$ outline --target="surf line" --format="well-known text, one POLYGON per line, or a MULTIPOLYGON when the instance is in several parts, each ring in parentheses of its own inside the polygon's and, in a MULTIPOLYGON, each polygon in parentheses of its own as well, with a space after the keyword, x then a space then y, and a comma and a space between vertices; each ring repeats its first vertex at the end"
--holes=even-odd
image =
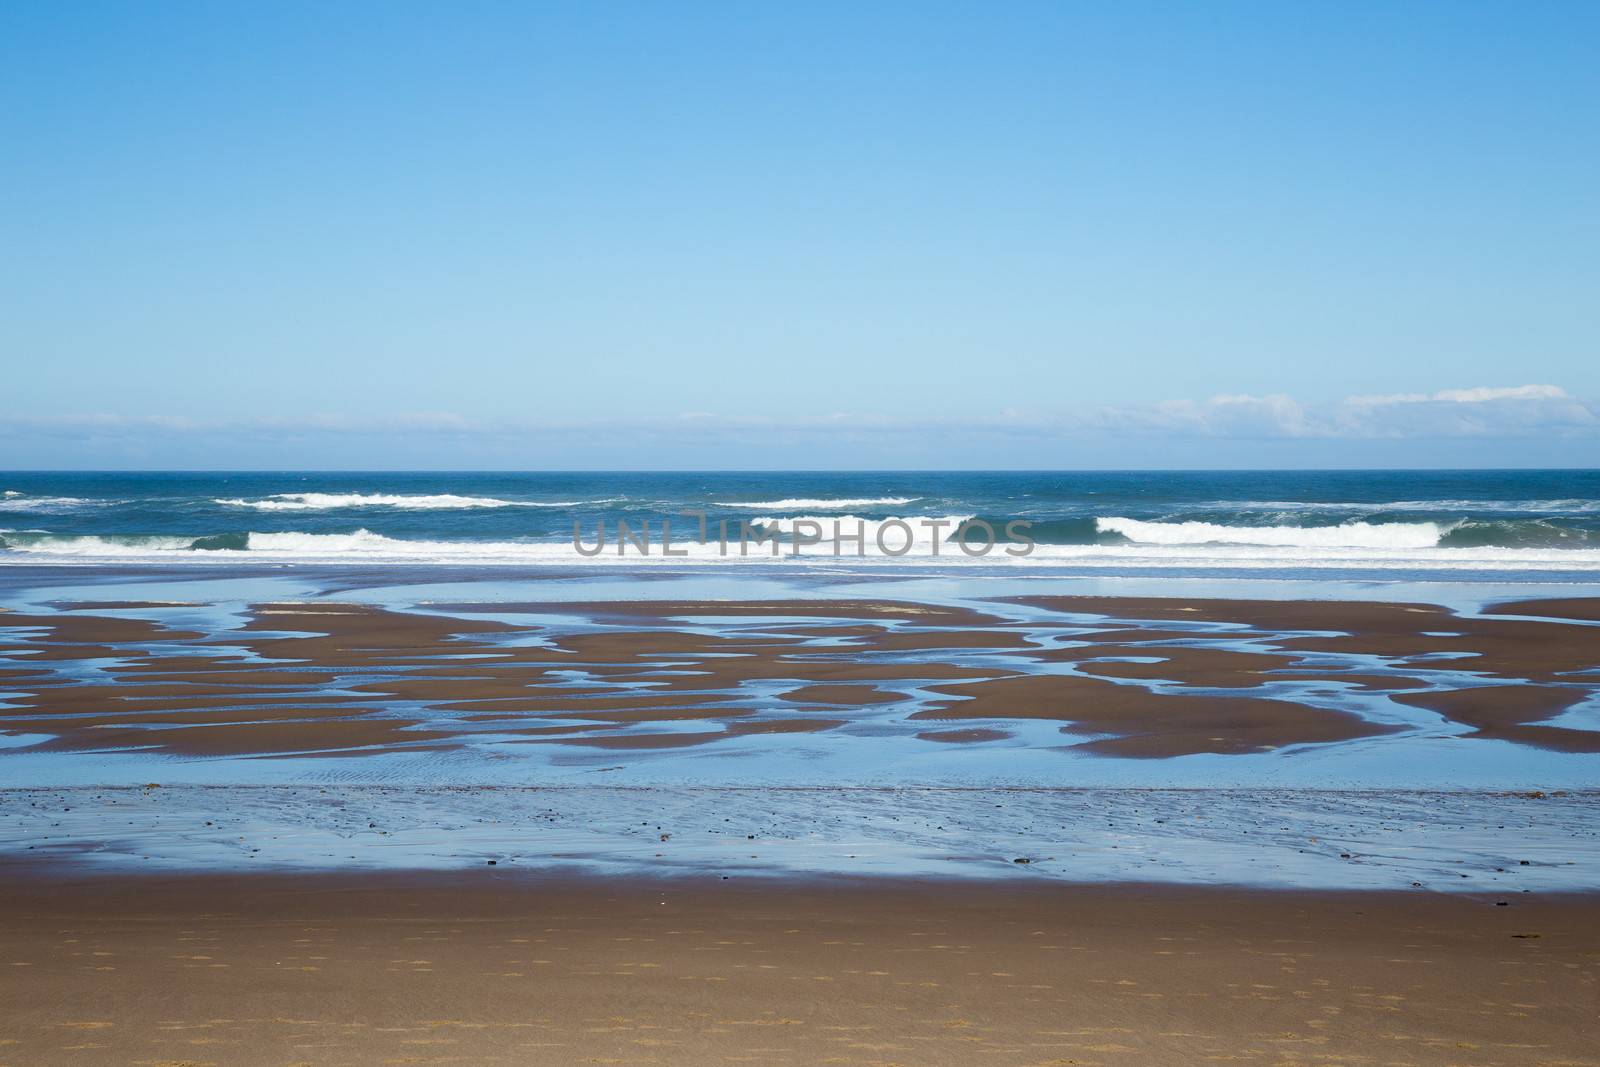
MULTIPOLYGON (((939 557, 942 546, 953 542, 961 553, 971 558, 984 557, 999 548, 1009 557, 1024 557, 1035 549, 1030 520, 1013 519, 1004 524, 1002 536, 993 524, 983 519, 943 517, 892 518, 873 522, 855 518, 853 533, 845 531, 850 519, 832 519, 830 536, 826 536, 822 520, 798 519, 782 522, 753 519, 736 519, 737 537, 730 532, 730 519, 717 519, 714 539, 707 513, 690 511, 677 514, 698 521, 698 532, 692 541, 673 542, 670 517, 640 518, 637 529, 628 519, 615 519, 614 553, 621 558, 631 550, 642 557, 652 555, 652 521, 659 521, 659 556, 666 558, 684 558, 693 554, 688 544, 715 548, 717 556, 761 554, 764 548, 771 557, 781 556, 787 543, 789 556, 798 556, 814 546, 828 546, 833 556, 853 555, 864 558, 870 545, 881 555, 893 557, 908 555, 919 543, 918 528, 923 532, 930 556, 939 557), (854 552, 845 552, 846 543, 854 545, 854 552)), ((585 543, 582 519, 573 519, 572 547, 580 556, 594 558, 605 552, 608 544, 606 519, 599 518, 592 543, 585 543)))

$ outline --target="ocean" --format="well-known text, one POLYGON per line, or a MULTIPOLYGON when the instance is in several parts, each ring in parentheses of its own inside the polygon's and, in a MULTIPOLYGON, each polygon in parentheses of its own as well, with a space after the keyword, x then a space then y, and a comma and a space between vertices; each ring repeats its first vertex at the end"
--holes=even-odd
POLYGON ((775 559, 815 566, 1053 567, 1090 573, 1166 571, 1450 571, 1589 575, 1600 570, 1600 470, 1394 471, 588 473, 16 472, 0 475, 0 563, 264 562, 510 564, 546 565, 773 563, 775 559), (995 549, 979 554, 989 535, 969 525, 963 551, 952 538, 962 522, 986 523, 998 536, 995 549), (739 544, 744 529, 772 541, 739 544), (635 536, 625 544, 618 536, 619 521, 635 536), (663 553, 664 522, 672 554, 663 553))

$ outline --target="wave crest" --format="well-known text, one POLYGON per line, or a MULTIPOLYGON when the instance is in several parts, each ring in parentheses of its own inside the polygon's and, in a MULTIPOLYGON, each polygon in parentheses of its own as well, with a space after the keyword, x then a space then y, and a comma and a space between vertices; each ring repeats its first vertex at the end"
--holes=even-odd
POLYGON ((1434 522, 1396 523, 1351 522, 1333 526, 1231 526, 1207 522, 1150 522, 1121 517, 1097 517, 1095 521, 1098 532, 1118 534, 1135 544, 1170 546, 1224 545, 1309 548, 1415 549, 1436 548, 1451 526, 1434 522))
MULTIPOLYGON (((665 557, 655 529, 648 558, 631 549, 619 556, 614 535, 600 556, 580 555, 570 541, 521 541, 405 540, 361 529, 348 533, 221 533, 204 536, 69 535, 7 530, 0 534, 0 564, 56 561, 77 564, 92 560, 202 563, 222 558, 232 561, 403 564, 539 565, 729 563, 796 562, 787 543, 777 557, 753 545, 747 556, 739 550, 737 530, 728 531, 734 547, 723 553, 715 541, 702 546, 679 533, 672 543, 688 557, 665 557)), ((1269 571, 1290 568, 1347 568, 1455 570, 1576 571, 1600 574, 1600 550, 1584 547, 1459 547, 1449 538, 1437 547, 1192 543, 1165 544, 1131 543, 1119 537, 1117 543, 1040 544, 1017 564, 1102 569, 1165 567, 1269 571)), ((920 535, 904 558, 877 550, 875 536, 885 521, 816 516, 826 537, 837 520, 846 534, 854 534, 856 521, 866 522, 866 564, 921 563, 952 566, 1005 564, 1011 557, 998 552, 970 559, 947 541, 962 516, 948 516, 942 545, 920 535)), ((829 540, 803 549, 799 562, 832 566, 857 562, 854 541, 842 542, 837 560, 829 540)), ((905 542, 903 531, 886 532, 885 546, 896 550, 905 542)), ((799 517, 770 520, 792 532, 799 517)), ((1236 543, 1241 528, 1225 528, 1236 543)), ((1317 531, 1301 528, 1295 532, 1299 539, 1317 531)), ((584 543, 592 543, 593 531, 585 531, 584 543)), ((910 516, 914 533, 924 533, 910 516)), ((1338 527, 1323 527, 1337 536, 1338 527)))
POLYGON ((316 492, 274 494, 264 499, 220 498, 212 501, 219 505, 251 508, 264 511, 333 510, 344 508, 383 507, 404 510, 461 510, 483 508, 525 507, 544 507, 555 508, 579 506, 589 502, 575 501, 536 502, 447 494, 412 494, 317 493, 316 492))
POLYGON ((786 509, 809 508, 828 510, 877 506, 894 506, 906 504, 921 498, 911 497, 878 497, 874 498, 790 498, 778 500, 731 502, 713 501, 714 506, 737 508, 782 510, 786 509))
POLYGON ((20 512, 50 513, 102 506, 115 503, 114 501, 84 498, 51 496, 35 497, 13 490, 7 490, 0 498, 0 511, 20 512))

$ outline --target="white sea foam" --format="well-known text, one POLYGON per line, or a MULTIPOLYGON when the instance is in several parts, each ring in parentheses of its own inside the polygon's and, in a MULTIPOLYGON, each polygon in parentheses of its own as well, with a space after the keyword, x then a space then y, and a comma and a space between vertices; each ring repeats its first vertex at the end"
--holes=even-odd
POLYGON ((1025 563, 1101 569, 1264 570, 1288 573, 1299 570, 1399 571, 1446 571, 1569 572, 1600 573, 1600 549, 1468 548, 1365 548, 1350 546, 1281 546, 1198 544, 1187 545, 1038 545, 1025 563))
POLYGON ((791 498, 778 500, 733 502, 712 502, 717 506, 742 509, 785 510, 804 508, 828 510, 885 505, 902 505, 920 498, 910 497, 879 497, 875 498, 791 498))
POLYGON ((1333 526, 1233 526, 1203 522, 1149 522, 1120 517, 1096 517, 1098 531, 1117 533, 1138 544, 1170 546, 1224 545, 1303 548, 1368 549, 1434 549, 1450 526, 1438 523, 1381 523, 1351 522, 1333 526))
POLYGON ((1452 499, 1381 501, 1377 502, 1265 500, 1219 500, 1186 505, 1187 510, 1247 512, 1251 511, 1380 513, 1385 512, 1406 512, 1577 514, 1600 512, 1600 500, 1589 498, 1568 498, 1562 499, 1490 500, 1452 499))
MULTIPOLYGON (((750 524, 791 537, 798 533, 807 538, 821 538, 810 550, 833 555, 836 539, 840 555, 877 555, 900 554, 903 547, 909 545, 905 555, 928 555, 943 554, 939 548, 952 537, 959 526, 974 516, 960 515, 891 517, 879 520, 867 519, 852 515, 802 515, 787 517, 758 517, 747 520, 750 524)), ((739 532, 730 529, 730 538, 737 539, 739 532)), ((949 551, 959 551, 952 545, 949 551)))
MULTIPOLYGON (((787 542, 775 558, 767 545, 751 544, 748 554, 741 554, 737 529, 730 529, 730 545, 724 552, 715 540, 701 546, 675 530, 673 557, 664 557, 658 529, 645 557, 631 543, 620 556, 610 524, 608 543, 597 557, 578 554, 571 541, 427 541, 392 538, 363 529, 352 533, 251 533, 244 549, 196 550, 188 537, 15 536, 7 532, 0 563, 85 562, 279 563, 284 562, 391 565, 438 564, 529 566, 610 565, 614 566, 765 565, 796 562, 787 542)), ((856 556, 854 542, 844 542, 836 558, 830 541, 802 547, 800 563, 814 567, 1055 568, 1106 571, 1180 570, 1297 571, 1475 571, 1600 573, 1600 549, 1414 548, 1402 546, 1183 544, 1071 545, 1039 544, 1025 557, 1011 557, 999 548, 982 557, 968 557, 954 544, 941 543, 935 559, 931 538, 920 537, 906 555, 895 557, 877 551, 874 521, 867 520, 865 557, 856 556)), ((855 533, 854 519, 820 516, 825 538, 837 518, 845 535, 855 533)), ((890 531, 884 541, 895 550, 905 541, 902 532, 890 531)), ((584 545, 593 545, 594 530, 584 530, 584 545)), ((797 517, 777 520, 792 529, 797 517)))
POLYGON ((529 507, 558 508, 580 506, 603 501, 522 501, 448 494, 415 494, 311 493, 274 494, 264 499, 252 500, 236 498, 215 499, 214 503, 266 511, 328 510, 364 507, 385 507, 403 510, 454 510, 484 508, 529 507))
POLYGON ((398 555, 404 553, 427 554, 466 554, 479 547, 486 548, 502 547, 488 543, 411 541, 392 538, 363 529, 348 534, 288 532, 270 533, 250 532, 247 543, 250 551, 292 555, 342 556, 346 555, 379 554, 398 555))
POLYGON ((53 535, 28 530, 29 537, 24 541, 8 542, 8 549, 18 553, 91 558, 120 559, 158 558, 168 554, 190 551, 194 538, 184 537, 140 536, 116 537, 53 535))
POLYGON ((9 489, 0 500, 0 511, 48 513, 68 511, 84 508, 105 506, 117 502, 111 500, 55 496, 35 497, 9 489))

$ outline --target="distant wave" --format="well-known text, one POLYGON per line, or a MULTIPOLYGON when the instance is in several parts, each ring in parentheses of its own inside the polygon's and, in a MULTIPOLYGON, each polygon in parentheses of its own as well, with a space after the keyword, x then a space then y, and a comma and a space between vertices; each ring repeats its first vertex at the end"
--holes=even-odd
POLYGON ((715 506, 737 508, 783 510, 803 508, 811 508, 827 510, 884 505, 902 505, 920 498, 908 497, 879 497, 873 498, 795 498, 764 501, 728 502, 714 501, 715 506))
POLYGON ((559 501, 549 502, 508 500, 499 498, 438 494, 413 495, 311 492, 275 494, 263 499, 253 500, 234 498, 215 499, 214 503, 227 506, 245 507, 265 511, 331 510, 345 508, 384 507, 405 510, 457 510, 483 508, 528 507, 564 508, 602 502, 578 501, 559 501))
POLYGON ((1120 517, 1096 517, 1096 527, 1100 532, 1118 534, 1136 544, 1170 546, 1222 545, 1315 548, 1416 549, 1438 547, 1449 526, 1433 522, 1403 523, 1350 522, 1334 526, 1235 526, 1206 522, 1149 522, 1120 517))
POLYGON ((1449 499, 1423 499, 1367 502, 1349 501, 1239 500, 1219 500, 1186 505, 1187 509, 1196 511, 1231 510, 1242 512, 1259 511, 1347 512, 1375 514, 1391 512, 1449 512, 1465 514, 1478 513, 1576 514, 1600 512, 1600 500, 1587 498, 1501 500, 1449 499))
POLYGON ((53 496, 35 497, 13 490, 6 490, 0 498, 0 511, 49 513, 104 506, 118 502, 111 500, 53 496))

